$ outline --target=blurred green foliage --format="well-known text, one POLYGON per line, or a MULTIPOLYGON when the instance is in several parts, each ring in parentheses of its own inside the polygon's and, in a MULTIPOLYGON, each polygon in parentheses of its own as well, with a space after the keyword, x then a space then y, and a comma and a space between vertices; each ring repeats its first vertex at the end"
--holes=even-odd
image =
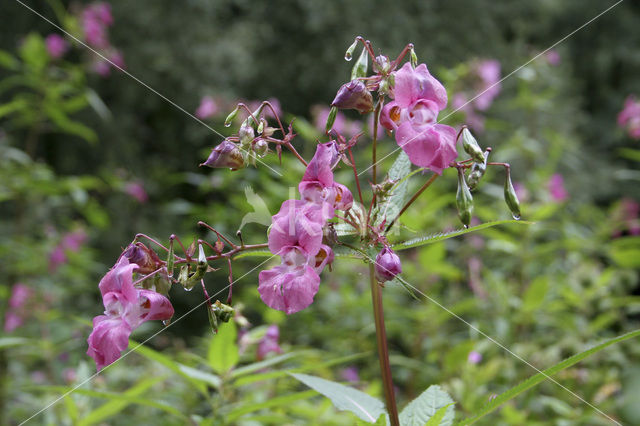
MULTIPOLYGON (((624 2, 557 46, 561 61, 556 67, 541 57, 503 81, 501 94, 484 114, 486 131, 476 135, 481 147, 493 147, 492 160, 512 163, 512 179, 521 186, 523 218, 537 223, 531 226, 501 226, 403 252, 404 278, 433 300, 412 298, 398 282, 389 283, 384 292, 392 367, 401 407, 437 383, 453 397, 458 420, 476 413, 490 399, 536 372, 441 308, 439 303, 541 370, 606 339, 638 328, 640 305, 638 281, 640 237, 632 235, 621 212, 624 199, 640 202, 637 144, 616 127, 615 119, 628 93, 640 94, 639 4, 624 2), (556 173, 563 175, 569 201, 554 202, 546 183, 556 173), (472 351, 483 355, 478 364, 468 361, 472 351)), ((77 46, 61 62, 48 59, 42 37, 56 30, 16 2, 0 3, 0 251, 0 314, 5 315, 13 284, 22 283, 32 288, 37 302, 23 325, 0 338, 0 422, 19 423, 93 374, 95 366, 85 354, 89 319, 102 311, 97 283, 135 234, 142 231, 164 242, 175 232, 186 242, 209 235, 196 227, 197 220, 206 221, 227 235, 234 235, 243 215, 251 210, 242 189, 250 185, 274 213, 298 181, 303 169, 285 153, 282 168, 273 154, 266 160, 282 177, 262 167, 233 172, 196 168, 221 138, 123 74, 100 78, 87 68, 87 51, 77 46), (82 228, 88 237, 77 252, 61 245, 66 235, 82 228), (140 183, 150 198, 142 204, 126 191, 130 182, 140 183), (61 246, 67 261, 53 269, 50 256, 61 246)), ((113 2, 112 42, 123 49, 127 70, 188 111, 194 111, 203 95, 214 95, 225 107, 208 124, 223 134, 232 132, 221 124, 237 99, 278 99, 286 113, 298 116, 296 147, 308 159, 320 134, 311 125, 310 106, 329 103, 350 72, 342 54, 355 35, 362 34, 389 57, 412 41, 418 56, 453 94, 466 89, 464 78, 477 58, 498 58, 506 75, 608 7, 599 1, 534 2, 444 1, 391 3, 379 1, 317 2, 306 0, 252 2, 243 0, 170 2, 170 1, 113 2)), ((354 415, 340 411, 286 374, 293 371, 345 382, 345 368, 356 368, 360 378, 353 384, 368 394, 381 397, 366 264, 340 258, 324 276, 314 305, 290 318, 263 305, 256 290, 257 272, 247 273, 264 259, 244 258, 235 264, 234 298, 251 324, 245 346, 235 344, 234 327, 226 323, 214 339, 210 333, 205 308, 198 309, 33 420, 38 424, 158 423, 162 424, 355 424, 354 415), (259 362, 255 346, 265 333, 265 324, 279 324, 283 353, 259 362)), ((633 340, 610 347, 553 378, 625 425, 640 422, 637 406, 640 344, 633 340)), ((506 404, 479 424, 608 424, 608 420, 548 380, 506 404)), ((460 227, 455 212, 455 172, 448 169, 403 217, 393 242, 460 227)), ((475 218, 480 222, 511 218, 502 200, 502 170, 489 170, 475 194, 475 218)), ((68 27, 80 3, 36 1, 28 5, 68 27)), ((172 289, 171 298, 179 316, 204 300, 198 288, 190 293, 172 289)), ((242 230, 245 243, 264 242, 267 228, 251 223, 242 230)), ((224 267, 206 280, 211 295, 228 284, 224 267)), ((365 138, 356 147, 356 162, 362 171, 372 154, 365 138)), ((148 322, 132 336, 142 342, 162 327, 148 322)), ((380 156, 391 152, 397 145, 388 136, 379 145, 380 156)), ((407 182, 411 194, 427 179, 418 173, 407 182)), ((465 113, 455 112, 446 124, 463 124, 465 113)), ((335 172, 353 190, 350 170, 335 172)), ((383 160, 383 171, 391 167, 396 155, 383 160)))

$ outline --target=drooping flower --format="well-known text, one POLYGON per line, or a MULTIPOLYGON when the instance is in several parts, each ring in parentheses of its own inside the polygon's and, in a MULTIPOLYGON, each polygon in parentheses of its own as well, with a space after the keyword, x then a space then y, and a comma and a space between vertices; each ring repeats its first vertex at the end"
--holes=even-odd
POLYGON ((398 274, 402 273, 402 267, 400 259, 395 252, 388 247, 385 246, 377 255, 375 261, 375 273, 376 279, 380 282, 385 282, 393 279, 398 274))
POLYGON ((45 43, 47 51, 50 57, 54 59, 58 59, 62 57, 67 51, 69 47, 68 43, 63 37, 58 34, 49 34, 45 39, 45 43))
POLYGON ((234 143, 226 139, 213 149, 209 157, 205 162, 200 164, 200 166, 205 166, 213 168, 229 168, 233 170, 240 168, 244 165, 244 159, 238 146, 234 143))
POLYGON ((275 353, 279 354, 283 352, 279 345, 279 327, 276 325, 270 325, 262 339, 258 342, 257 355, 257 360, 264 360, 269 353, 275 353))
POLYGON ((562 174, 557 173, 552 175, 547 184, 547 187, 552 200, 555 202, 562 202, 568 199, 569 195, 564 185, 564 180, 562 174))
POLYGON ((395 79, 395 85, 392 93, 395 100, 384 106, 381 116, 380 123, 390 131, 395 131, 396 142, 407 154, 412 163, 421 167, 427 167, 439 174, 457 157, 455 142, 456 132, 452 127, 436 123, 438 112, 445 108, 447 104, 447 96, 446 91, 442 84, 430 74, 425 64, 420 65, 414 69, 410 63, 406 63, 402 68, 394 73, 395 79))
POLYGON ((629 136, 634 139, 640 139, 640 101, 637 101, 633 95, 631 95, 626 98, 623 110, 618 114, 617 121, 619 126, 627 131, 629 136))
POLYGON ((365 85, 362 81, 356 79, 342 85, 338 91, 331 105, 341 109, 355 109, 362 114, 373 111, 373 99, 371 94, 367 89, 365 85))
POLYGON ((130 264, 126 256, 122 256, 119 261, 102 279, 99 284, 105 310, 104 315, 96 316, 93 320, 93 330, 88 339, 88 346, 87 354, 95 360, 98 370, 112 363, 119 358, 128 345, 128 339, 133 330, 145 322, 151 320, 167 320, 173 316, 174 310, 168 299, 162 295, 153 291, 136 288, 133 284, 133 272, 139 267, 135 264, 130 264))
POLYGON ((219 109, 214 99, 210 96, 204 96, 201 101, 195 113, 196 117, 200 119, 207 119, 213 117, 217 113, 219 109))

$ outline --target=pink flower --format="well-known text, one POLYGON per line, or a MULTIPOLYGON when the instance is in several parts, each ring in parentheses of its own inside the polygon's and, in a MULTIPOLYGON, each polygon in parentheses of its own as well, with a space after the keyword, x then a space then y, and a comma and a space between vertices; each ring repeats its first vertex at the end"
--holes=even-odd
POLYGON ((476 108, 480 110, 486 110, 492 103, 495 98, 501 91, 500 78, 500 63, 496 60, 483 60, 476 64, 475 72, 481 80, 478 88, 479 92, 478 96, 474 101, 476 108))
POLYGON ((99 58, 94 61, 91 68, 93 72, 94 72, 102 77, 107 77, 110 73, 110 67, 111 69, 109 62, 99 58))
POLYGON ((550 49, 545 55, 546 59, 549 64, 553 66, 557 66, 560 63, 561 59, 560 54, 554 49, 550 49))
POLYGON ((357 367, 352 366, 351 367, 347 367, 341 370, 340 373, 340 377, 344 380, 351 383, 358 383, 360 380, 357 367))
POLYGON ((555 173, 550 179, 547 184, 547 187, 551 196, 552 200, 556 202, 562 202, 568 199, 569 195, 567 191, 564 186, 564 180, 561 174, 555 173))
POLYGON ((475 351, 471 351, 468 356, 468 362, 472 364, 478 364, 483 359, 482 354, 479 354, 481 353, 475 351))
POLYGON ((484 131, 484 124, 485 120, 484 117, 476 112, 473 102, 469 102, 466 96, 462 93, 458 93, 453 96, 452 101, 452 106, 455 111, 460 111, 464 112, 465 116, 465 124, 472 129, 480 133, 484 131))
POLYGON ((393 279, 398 274, 402 273, 402 266, 399 257, 390 248, 385 246, 377 255, 375 261, 375 273, 376 279, 380 282, 385 282, 393 279))
POLYGON ((162 295, 150 290, 139 289, 133 286, 132 274, 138 266, 130 263, 126 257, 122 256, 119 261, 102 279, 99 284, 105 308, 104 315, 96 316, 93 320, 93 330, 89 337, 87 354, 95 360, 98 370, 112 363, 119 358, 128 345, 128 339, 133 330, 145 322, 151 320, 167 320, 173 316, 174 310, 169 300, 162 295))
POLYGON ((283 352, 278 343, 279 337, 279 329, 277 325, 272 325, 268 327, 267 331, 261 340, 258 342, 257 355, 258 360, 265 359, 269 353, 275 353, 279 354, 283 352))
POLYGON ((640 139, 640 102, 636 100, 634 96, 632 94, 626 98, 623 110, 618 114, 617 121, 619 126, 627 130, 629 136, 635 139, 640 139))
POLYGON ((97 48, 106 49, 109 45, 107 29, 114 22, 111 13, 110 4, 99 2, 88 6, 83 10, 81 20, 83 30, 87 43, 97 48))
POLYGON ((74 230, 75 231, 65 234, 58 245, 53 249, 49 256, 49 269, 51 272, 55 272, 59 266, 67 262, 67 251, 77 252, 87 239, 87 235, 85 231, 81 229, 74 230))
POLYGON ((135 181, 133 182, 128 182, 125 186, 124 191, 130 196, 136 200, 140 203, 146 203, 148 200, 148 195, 145 190, 143 185, 139 182, 135 181))
POLYGON ((387 104, 383 109, 381 117, 381 124, 389 130, 396 132, 395 137, 398 144, 408 155, 412 163, 420 167, 427 167, 439 174, 458 156, 455 145, 455 131, 452 127, 436 123, 438 113, 446 107, 447 101, 446 91, 440 82, 430 75, 425 64, 418 65, 414 70, 410 63, 406 63, 401 69, 395 72, 395 86, 393 90, 394 101, 387 104))
POLYGON ((27 286, 18 282, 12 288, 7 311, 6 311, 4 327, 5 332, 11 332, 22 325, 29 312, 26 305, 33 296, 32 290, 27 286))
POLYGON ((217 105, 213 98, 209 96, 202 97, 202 99, 200 104, 195 113, 196 117, 200 119, 207 119, 213 117, 219 110, 217 105))
POLYGON ((57 34, 50 34, 45 38, 45 42, 46 48, 48 53, 52 58, 57 59, 61 58, 67 51, 69 46, 66 40, 61 36, 57 34))
POLYGON ((122 53, 118 50, 113 49, 109 55, 109 60, 114 64, 109 64, 112 66, 116 65, 114 66, 124 69, 125 67, 124 57, 123 57, 122 53))

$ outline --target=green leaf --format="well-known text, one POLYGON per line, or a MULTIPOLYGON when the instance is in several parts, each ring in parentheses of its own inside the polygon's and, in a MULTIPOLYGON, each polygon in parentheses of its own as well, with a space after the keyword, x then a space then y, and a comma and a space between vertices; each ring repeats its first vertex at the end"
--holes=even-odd
POLYGON ((136 397, 144 393, 156 383, 164 378, 160 377, 154 377, 142 381, 138 383, 133 387, 122 394, 122 396, 126 398, 118 399, 114 399, 102 405, 83 417, 77 426, 85 426, 101 422, 110 417, 119 413, 132 403, 129 397, 136 397))
POLYGON ((22 109, 28 106, 28 103, 22 98, 16 98, 10 102, 0 105, 0 118, 6 116, 22 109))
POLYGON ((367 394, 360 391, 344 385, 317 377, 304 374, 299 374, 291 373, 290 375, 316 391, 329 398, 338 410, 347 410, 352 412, 357 415, 360 419, 373 423, 382 415, 386 415, 385 407, 383 403, 367 394))
POLYGON ((185 365, 179 364, 178 369, 183 373, 190 378, 203 382, 204 382, 217 389, 219 389, 222 384, 222 379, 218 376, 195 368, 189 367, 185 365))
POLYGON ((549 285, 548 277, 544 276, 540 276, 533 280, 525 292, 523 297, 522 306, 522 310, 525 312, 532 312, 538 309, 542 304, 547 293, 549 285))
POLYGON ((640 267, 640 237, 634 236, 630 236, 628 237, 618 238, 612 241, 609 247, 609 255, 614 262, 620 266, 626 268, 636 268, 640 267))
POLYGON ((19 61, 10 53, 4 50, 0 50, 0 67, 2 67, 8 69, 15 70, 17 69, 19 65, 19 61))
POLYGON ((221 326, 218 333, 211 337, 208 353, 208 360, 211 367, 214 371, 220 374, 226 373, 238 363, 239 359, 239 353, 237 343, 237 330, 234 320, 221 326))
POLYGON ((20 337, 2 337, 4 338, 0 338, 0 349, 1 349, 14 346, 18 346, 23 345, 29 342, 29 339, 20 337))
POLYGON ((640 162, 640 150, 636 149, 626 148, 622 148, 618 150, 618 151, 621 156, 626 158, 629 159, 640 162))
POLYGON ((449 404, 449 405, 439 408, 433 416, 426 422, 424 426, 438 426, 443 424, 443 420, 448 411, 448 408, 454 404, 449 404))
POLYGON ((448 394, 438 385, 432 385, 405 407, 400 414, 400 423, 404 426, 423 426, 437 415, 441 417, 437 423, 429 423, 439 425, 448 426, 453 423, 454 413, 454 402, 448 394), (438 413, 443 408, 442 414, 438 413))
POLYGON ((396 251, 417 247, 437 242, 469 233, 489 228, 500 225, 508 224, 532 225, 536 222, 531 222, 519 220, 501 220, 499 221, 488 222, 482 224, 464 229, 455 230, 450 232, 438 233, 426 236, 416 238, 403 242, 392 245, 392 248, 396 251))
POLYGON ((254 363, 235 369, 231 374, 231 378, 236 378, 256 372, 280 363, 292 358, 302 355, 305 351, 299 351, 287 353, 254 363))
POLYGON ((404 205, 408 186, 408 180, 404 179, 411 171, 411 162, 407 154, 403 151, 401 151, 388 172, 389 179, 398 182, 387 197, 385 201, 379 205, 379 211, 384 214, 379 215, 379 221, 385 218, 395 218, 404 205))
POLYGON ((506 402, 514 398, 520 394, 544 381, 549 377, 577 363, 585 358, 598 352, 613 344, 639 336, 640 336, 640 329, 617 337, 610 339, 587 350, 577 354, 531 377, 514 387, 503 393, 486 405, 477 413, 472 417, 465 419, 457 425, 461 426, 472 424, 493 411, 506 402))
POLYGON ((293 402, 300 400, 306 399, 316 394, 316 392, 312 390, 299 392, 272 398, 267 401, 263 402, 250 404, 242 403, 240 407, 232 411, 224 417, 228 424, 232 423, 240 417, 246 414, 254 412, 263 409, 271 408, 288 405, 293 402))
POLYGON ((43 38, 38 33, 31 33, 27 35, 20 48, 20 55, 25 63, 33 70, 37 72, 41 71, 46 65, 49 59, 43 38))
POLYGON ((47 115, 60 131, 78 136, 90 143, 95 143, 98 139, 97 134, 92 129, 77 121, 71 120, 57 105, 51 104, 45 104, 44 108, 47 115))

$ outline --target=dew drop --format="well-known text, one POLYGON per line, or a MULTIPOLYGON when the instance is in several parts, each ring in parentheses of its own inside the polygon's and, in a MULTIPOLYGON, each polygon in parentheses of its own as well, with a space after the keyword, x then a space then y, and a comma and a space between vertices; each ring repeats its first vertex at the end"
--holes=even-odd
POLYGON ((169 320, 163 320, 162 322, 164 326, 167 326, 171 323, 171 319, 167 319, 169 320))
POLYGON ((345 60, 347 61, 351 61, 352 59, 352 54, 349 52, 347 52, 344 57, 345 60))
POLYGON ((224 127, 230 127, 232 123, 230 122, 225 122, 224 125, 224 127))
POLYGON ((516 220, 520 220, 521 218, 521 216, 516 214, 512 214, 513 219, 516 220))
POLYGON ((468 225, 464 224, 463 223, 463 228, 466 229, 470 228, 469 227, 468 225))
POLYGON ((184 289, 185 291, 189 292, 193 290, 194 286, 190 286, 190 287, 185 286, 184 289))

